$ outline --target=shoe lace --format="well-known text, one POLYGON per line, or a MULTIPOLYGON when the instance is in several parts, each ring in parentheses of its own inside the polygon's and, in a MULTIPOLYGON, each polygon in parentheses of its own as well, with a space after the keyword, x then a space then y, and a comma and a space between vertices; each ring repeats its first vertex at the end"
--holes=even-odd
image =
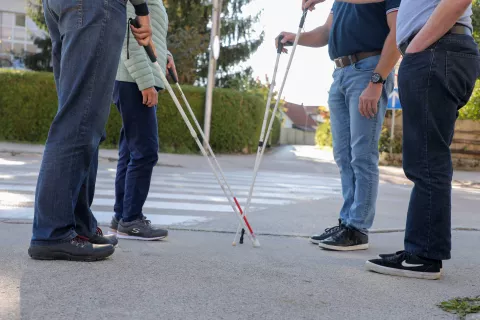
POLYGON ((151 220, 146 219, 145 215, 142 219, 143 223, 148 226, 152 225, 151 224, 151 220))
POLYGON ((329 233, 331 232, 340 230, 343 226, 341 223, 340 219, 339 222, 340 223, 336 226, 335 226, 328 228, 325 229, 325 233, 329 233))
POLYGON ((82 247, 82 248, 87 244, 89 239, 85 237, 81 236, 77 236, 71 240, 71 244, 72 244, 78 247, 82 247))
POLYGON ((97 227, 96 230, 95 234, 99 236, 103 236, 103 230, 102 232, 101 228, 97 227))
POLYGON ((406 251, 402 250, 395 253, 395 255, 388 257, 385 260, 389 262, 395 262, 403 260, 405 260, 408 258, 408 254, 406 251))

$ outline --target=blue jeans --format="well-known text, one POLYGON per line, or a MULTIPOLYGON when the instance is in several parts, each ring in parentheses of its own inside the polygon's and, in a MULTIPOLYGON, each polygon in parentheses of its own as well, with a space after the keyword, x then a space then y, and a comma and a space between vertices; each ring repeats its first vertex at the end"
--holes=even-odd
POLYGON ((90 209, 93 198, 98 161, 98 150, 109 114, 112 92, 126 29, 126 0, 43 0, 46 21, 52 41, 53 48, 52 56, 54 74, 58 97, 58 110, 49 130, 37 184, 34 214, 32 245, 41 245, 68 241, 77 235, 90 236, 95 230, 97 223, 90 209))
POLYGON ((480 61, 478 47, 472 37, 465 35, 447 35, 423 52, 405 55, 399 70, 399 91, 403 112, 403 165, 406 176, 414 183, 409 204, 404 245, 407 252, 431 259, 446 260, 451 258, 451 186, 453 171, 450 151, 458 110, 467 103, 472 93, 477 78, 480 74, 480 61))
POLYGON ((119 160, 117 166, 115 189, 116 198, 114 208, 116 219, 130 222, 143 217, 143 207, 148 195, 153 169, 158 161, 158 128, 156 112, 158 106, 150 107, 144 106, 142 95, 136 83, 123 82, 115 81, 113 99, 121 115, 123 125, 120 133, 119 148, 119 160))
POLYGON ((367 58, 347 67, 336 69, 333 74, 333 82, 329 94, 329 107, 330 111, 334 158, 341 174, 342 191, 344 202, 340 212, 340 218, 343 225, 365 232, 372 226, 375 214, 375 209, 379 180, 379 172, 378 168, 379 152, 378 144, 386 110, 389 95, 393 90, 394 82, 393 73, 390 73, 384 85, 378 107, 378 111, 374 118, 370 119, 363 117, 359 111, 359 98, 369 83, 374 70, 379 61, 380 55, 367 58))

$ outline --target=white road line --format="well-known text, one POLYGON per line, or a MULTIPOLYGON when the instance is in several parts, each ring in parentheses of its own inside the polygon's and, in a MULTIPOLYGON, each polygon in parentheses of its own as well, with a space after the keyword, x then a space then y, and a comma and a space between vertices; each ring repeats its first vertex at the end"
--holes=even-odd
MULTIPOLYGON (((173 210, 196 211, 224 212, 233 212, 233 208, 229 205, 210 204, 196 203, 187 203, 173 202, 155 201, 151 201, 147 200, 144 205, 144 208, 149 209, 173 210)), ((110 206, 113 208, 114 203, 114 199, 109 199, 95 198, 93 202, 93 206, 110 206)), ((252 211, 256 211, 264 209, 260 207, 252 207, 252 211)))
MULTIPOLYGON (((319 191, 320 190, 311 190, 305 194, 297 194, 293 192, 288 192, 288 190, 281 190, 286 192, 279 192, 274 187, 268 192, 254 192, 252 202, 255 202, 255 199, 273 199, 296 200, 318 200, 333 196, 338 196, 339 192, 331 189, 319 191)), ((163 192, 170 193, 175 190, 175 194, 183 194, 206 195, 215 195, 221 197, 225 197, 223 192, 218 186, 218 190, 197 188, 173 188, 158 186, 152 186, 150 189, 150 193, 159 193, 163 192)), ((18 184, 0 184, 0 191, 10 191, 35 192, 36 188, 36 185, 18 184)), ((113 192, 113 185, 100 183, 101 184, 96 184, 96 194, 101 194, 98 192, 106 192, 102 190, 108 190, 107 195, 111 195, 113 192)), ((233 194, 238 197, 243 196, 243 197, 248 196, 248 190, 241 191, 237 191, 232 187, 233 194)))
MULTIPOLYGON (((149 192, 147 200, 163 199, 168 200, 175 200, 198 201, 218 203, 228 203, 228 199, 224 196, 199 195, 185 194, 163 193, 149 192)), ((8 203, 13 204, 17 204, 35 201, 35 194, 24 194, 12 192, 11 188, 10 191, 0 191, 0 203, 4 204, 8 203)), ((268 205, 284 205, 294 203, 290 200, 256 198, 252 199, 252 203, 268 205)), ((102 196, 109 196, 114 198, 116 193, 112 190, 107 190, 97 189, 95 193, 95 197, 102 196)), ((246 203, 247 198, 238 198, 239 203, 246 203)))
MULTIPOLYGON (((173 225, 191 225, 210 220, 209 218, 202 216, 175 215, 161 214, 148 214, 147 219, 151 220, 152 224, 157 225, 162 225, 166 226, 173 225)), ((10 207, 0 206, 0 218, 7 219, 17 219, 21 220, 25 219, 30 220, 34 218, 34 212, 33 208, 15 207, 10 207)), ((103 211, 94 211, 94 215, 98 222, 102 224, 109 224, 113 215, 113 212, 103 211)))

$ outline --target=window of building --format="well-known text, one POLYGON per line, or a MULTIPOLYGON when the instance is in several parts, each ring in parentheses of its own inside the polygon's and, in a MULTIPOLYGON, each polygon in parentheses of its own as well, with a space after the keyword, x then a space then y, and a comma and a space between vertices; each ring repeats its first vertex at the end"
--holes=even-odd
POLYGON ((15 25, 18 27, 25 27, 26 25, 26 18, 25 14, 16 14, 16 21, 15 25))

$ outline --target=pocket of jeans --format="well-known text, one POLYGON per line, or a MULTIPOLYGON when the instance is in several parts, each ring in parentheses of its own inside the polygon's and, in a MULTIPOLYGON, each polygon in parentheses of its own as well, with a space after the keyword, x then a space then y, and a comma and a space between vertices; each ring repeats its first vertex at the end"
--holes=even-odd
POLYGON ((129 0, 113 0, 119 3, 125 7, 126 7, 127 3, 129 0))
POLYGON ((352 65, 353 67, 356 71, 365 72, 373 72, 377 65, 379 60, 379 56, 372 56, 374 57, 369 57, 361 60, 357 62, 352 65))
POLYGON ((84 18, 83 5, 83 0, 65 0, 61 1, 60 20, 60 27, 64 32, 78 29, 82 27, 84 18))
POLYGON ((473 91, 476 81, 480 74, 480 58, 478 55, 448 51, 446 53, 446 85, 451 94, 455 96, 464 104, 468 102, 473 91))

